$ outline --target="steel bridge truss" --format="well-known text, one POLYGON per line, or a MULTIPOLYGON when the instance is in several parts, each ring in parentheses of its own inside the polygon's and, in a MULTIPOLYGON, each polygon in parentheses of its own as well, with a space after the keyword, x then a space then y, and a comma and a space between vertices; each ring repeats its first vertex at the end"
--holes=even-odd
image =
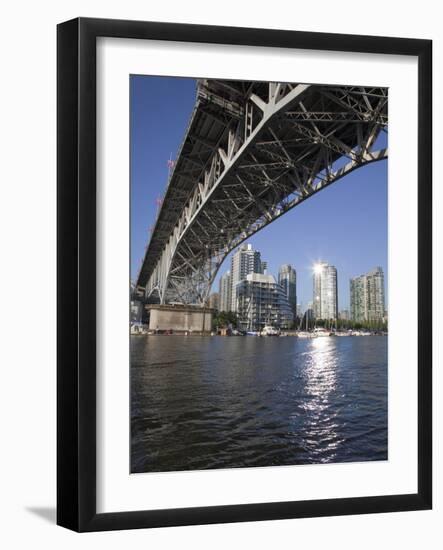
POLYGON ((387 112, 388 92, 386 88, 318 86, 319 85, 199 80, 197 108, 215 118, 222 129, 218 142, 208 143, 188 130, 185 143, 203 143, 198 152, 185 154, 183 146, 180 153, 187 162, 187 170, 176 173, 192 182, 191 190, 180 193, 178 188, 163 204, 162 209, 175 209, 174 227, 161 242, 162 250, 155 255, 148 248, 137 284, 144 290, 147 299, 155 297, 162 303, 172 302, 205 304, 218 269, 227 255, 243 241, 314 194, 358 168, 387 157, 387 148, 376 150, 374 146, 381 131, 387 132, 388 116, 387 112))

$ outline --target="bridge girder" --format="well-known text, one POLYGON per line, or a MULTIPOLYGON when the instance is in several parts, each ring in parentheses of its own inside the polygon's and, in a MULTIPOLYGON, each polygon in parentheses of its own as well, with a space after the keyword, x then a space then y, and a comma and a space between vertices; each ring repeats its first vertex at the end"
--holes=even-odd
POLYGON ((387 149, 374 150, 374 144, 379 133, 387 130, 387 88, 321 86, 300 84, 209 81, 199 81, 197 109, 222 124, 216 140, 198 134, 199 120, 189 128, 182 147, 182 162, 188 161, 187 168, 174 170, 173 178, 184 178, 194 184, 188 189, 173 189, 166 197, 153 235, 136 284, 145 289, 146 297, 158 293, 161 303, 173 302, 205 304, 214 278, 225 257, 243 241, 311 196, 357 168, 387 157, 387 149), (200 145, 199 151, 184 153, 183 148, 188 143, 200 145), (166 229, 172 217, 173 225, 168 234, 166 229))

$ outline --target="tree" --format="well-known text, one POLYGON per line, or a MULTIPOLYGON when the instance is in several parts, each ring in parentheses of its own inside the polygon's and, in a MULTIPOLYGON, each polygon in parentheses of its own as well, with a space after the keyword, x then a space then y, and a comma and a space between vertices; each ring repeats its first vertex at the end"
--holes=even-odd
POLYGON ((217 330, 217 329, 230 326, 236 327, 238 321, 236 313, 231 311, 227 312, 225 311, 219 311, 213 318, 213 328, 217 330))

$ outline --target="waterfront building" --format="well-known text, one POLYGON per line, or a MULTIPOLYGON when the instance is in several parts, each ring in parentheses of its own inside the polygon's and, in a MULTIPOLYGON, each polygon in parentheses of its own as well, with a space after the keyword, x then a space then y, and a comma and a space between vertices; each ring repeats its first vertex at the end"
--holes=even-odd
POLYGON ((384 274, 381 267, 377 267, 367 274, 368 284, 368 321, 383 321, 385 310, 384 281, 384 274))
POLYGON ((130 302, 130 321, 133 323, 140 323, 142 322, 143 312, 143 305, 142 301, 134 299, 133 298, 130 302))
POLYGON ((324 319, 326 320, 337 319, 338 307, 337 276, 337 271, 335 267, 325 262, 319 262, 314 266, 313 283, 313 310, 315 319, 324 319))
POLYGON ((228 312, 231 310, 231 287, 232 289, 231 276, 230 271, 228 271, 220 278, 219 287, 219 311, 223 311, 228 312))
POLYGON ((298 327, 301 330, 308 330, 314 327, 314 313, 312 308, 307 308, 303 314, 304 315, 300 315, 300 321, 298 327))
POLYGON ((296 270, 289 264, 284 264, 280 266, 278 277, 278 282, 282 288, 291 307, 294 315, 294 317, 297 313, 297 306, 296 283, 296 270))
POLYGON ((384 274, 381 267, 376 267, 369 273, 355 277, 350 280, 350 293, 351 315, 352 320, 356 322, 382 322, 385 317, 384 279, 384 274))
POLYGON ((219 293, 215 292, 211 294, 208 301, 209 308, 217 310, 219 310, 219 293))
POLYGON ((360 275, 362 276, 355 277, 350 280, 350 308, 352 321, 357 322, 363 322, 367 320, 368 315, 367 306, 368 302, 367 295, 367 284, 365 275, 360 275))
POLYGON ((249 331, 261 331, 265 325, 270 325, 277 328, 288 329, 292 327, 293 319, 293 314, 292 309, 281 286, 276 281, 272 275, 257 273, 250 273, 241 281, 236 286, 236 292, 237 312, 240 328, 249 331))
POLYGON ((237 311, 236 294, 236 287, 240 282, 246 278, 248 274, 255 273, 262 273, 264 262, 261 261, 261 255, 259 251, 253 249, 251 244, 242 244, 232 256, 231 263, 231 306, 229 309, 234 312, 237 311))

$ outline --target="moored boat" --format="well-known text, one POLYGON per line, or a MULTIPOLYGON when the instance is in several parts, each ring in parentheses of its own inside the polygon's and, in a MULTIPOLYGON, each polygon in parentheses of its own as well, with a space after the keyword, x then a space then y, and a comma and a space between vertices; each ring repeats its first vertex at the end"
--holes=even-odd
POLYGON ((280 330, 270 325, 265 325, 261 332, 261 335, 264 336, 279 336, 280 334, 280 330))
POLYGON ((131 324, 130 329, 130 334, 133 335, 144 335, 148 333, 147 326, 140 323, 135 322, 131 324))
POLYGON ((308 331, 298 331, 297 333, 297 337, 300 338, 313 338, 317 336, 313 333, 308 331))
POLYGON ((316 327, 318 328, 314 328, 314 335, 318 337, 334 336, 334 333, 322 327, 316 327))

